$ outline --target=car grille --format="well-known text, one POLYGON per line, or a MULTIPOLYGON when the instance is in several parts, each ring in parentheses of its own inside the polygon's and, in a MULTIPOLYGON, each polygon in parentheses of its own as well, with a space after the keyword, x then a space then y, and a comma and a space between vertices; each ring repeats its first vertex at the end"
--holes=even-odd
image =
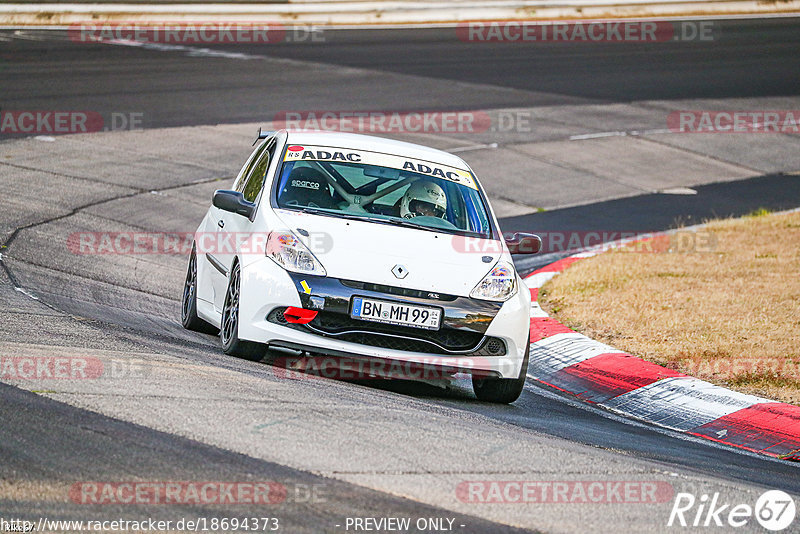
POLYGON ((357 281, 344 280, 340 280, 341 284, 350 288, 395 295, 399 296, 426 299, 430 300, 435 293, 435 300, 444 301, 453 301, 457 299, 456 296, 425 291, 391 286, 387 285, 370 283, 357 281))
POLYGON ((276 308, 266 317, 269 322, 307 332, 330 337, 349 342, 395 350, 448 355, 452 354, 476 356, 501 356, 506 354, 505 342, 498 338, 486 336, 476 332, 449 328, 443 328, 437 331, 420 329, 379 323, 360 321, 340 313, 322 311, 307 325, 288 323, 283 314, 284 308, 276 308))

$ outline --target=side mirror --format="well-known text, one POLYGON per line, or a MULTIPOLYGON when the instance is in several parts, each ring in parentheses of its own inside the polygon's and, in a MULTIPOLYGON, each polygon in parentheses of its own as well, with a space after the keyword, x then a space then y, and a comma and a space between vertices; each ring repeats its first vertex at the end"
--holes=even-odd
POLYGON ((213 196, 212 204, 219 209, 230 212, 250 218, 255 213, 256 205, 245 200, 241 192, 226 190, 216 190, 213 196))
POLYGON ((533 234, 519 232, 515 232, 508 236, 507 236, 505 240, 511 254, 535 254, 541 250, 542 242, 540 237, 533 234))

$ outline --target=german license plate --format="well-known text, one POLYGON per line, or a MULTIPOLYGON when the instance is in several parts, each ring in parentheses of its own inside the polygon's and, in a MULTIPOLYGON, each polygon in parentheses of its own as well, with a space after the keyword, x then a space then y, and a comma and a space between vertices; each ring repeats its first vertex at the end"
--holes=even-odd
POLYGON ((367 321, 399 325, 435 330, 440 327, 442 310, 438 308, 419 306, 360 297, 353 297, 351 312, 351 317, 367 321))

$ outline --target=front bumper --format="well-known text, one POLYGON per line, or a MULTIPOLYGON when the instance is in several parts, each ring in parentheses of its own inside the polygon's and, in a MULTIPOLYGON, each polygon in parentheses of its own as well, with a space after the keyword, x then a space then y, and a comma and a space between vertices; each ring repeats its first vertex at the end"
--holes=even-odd
POLYGON ((289 273, 267 258, 243 266, 240 305, 239 338, 278 346, 339 356, 344 355, 419 363, 428 366, 440 366, 467 372, 479 371, 484 375, 508 378, 518 376, 528 340, 529 326, 530 295, 520 279, 520 291, 508 301, 501 303, 482 301, 469 298, 338 279, 289 273), (443 309, 442 325, 437 331, 362 321, 350 317, 351 298, 357 296, 436 307, 443 309), (291 324, 286 322, 281 313, 288 306, 319 310, 318 316, 308 325, 291 324))

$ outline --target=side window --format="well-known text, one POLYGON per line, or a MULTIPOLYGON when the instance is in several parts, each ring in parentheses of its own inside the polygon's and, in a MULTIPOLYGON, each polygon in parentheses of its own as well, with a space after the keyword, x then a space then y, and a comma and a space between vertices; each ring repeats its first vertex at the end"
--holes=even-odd
POLYGON ((269 143, 264 143, 257 151, 257 153, 249 160, 245 169, 241 173, 233 186, 233 190, 241 192, 253 168, 263 154, 269 143))
POLYGON ((263 186, 265 176, 275 150, 276 144, 274 142, 268 142, 263 153, 258 156, 255 164, 250 171, 243 186, 242 192, 244 199, 250 202, 255 202, 263 186))

